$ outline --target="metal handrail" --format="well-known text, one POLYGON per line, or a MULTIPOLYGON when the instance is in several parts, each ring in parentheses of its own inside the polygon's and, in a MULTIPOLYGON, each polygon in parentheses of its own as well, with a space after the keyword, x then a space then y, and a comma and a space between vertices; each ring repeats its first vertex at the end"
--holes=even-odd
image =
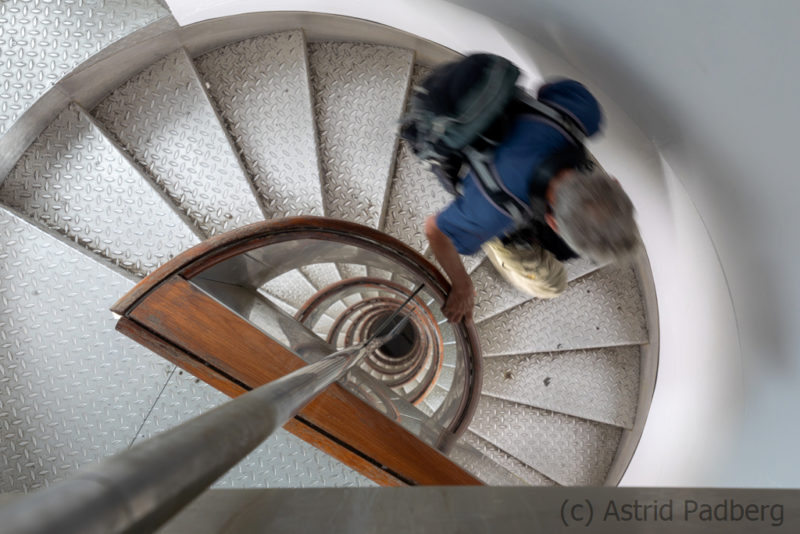
POLYGON ((61 533, 98 534, 153 531, 167 521, 259 445, 331 384, 341 378, 371 352, 396 336, 406 324, 404 319, 388 334, 331 354, 323 359, 249 392, 193 419, 80 472, 73 477, 34 494, 4 504, 0 509, 0 524, 3 532, 40 534, 61 533))

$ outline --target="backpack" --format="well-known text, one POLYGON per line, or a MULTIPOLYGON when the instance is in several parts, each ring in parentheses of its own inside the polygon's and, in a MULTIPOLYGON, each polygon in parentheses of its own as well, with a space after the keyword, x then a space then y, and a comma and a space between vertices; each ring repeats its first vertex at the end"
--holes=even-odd
POLYGON ((551 175, 568 165, 577 166, 586 162, 587 155, 583 146, 584 134, 580 127, 569 117, 558 110, 539 101, 516 85, 520 72, 514 64, 502 57, 491 54, 473 54, 459 61, 438 67, 414 89, 408 112, 401 119, 401 137, 407 141, 416 155, 428 164, 447 191, 458 195, 465 168, 470 167, 484 193, 521 228, 529 224, 533 215, 531 207, 507 193, 492 164, 493 150, 502 140, 518 114, 532 113, 540 115, 562 128, 570 137, 573 143, 565 150, 555 154, 540 165, 534 173, 551 175))

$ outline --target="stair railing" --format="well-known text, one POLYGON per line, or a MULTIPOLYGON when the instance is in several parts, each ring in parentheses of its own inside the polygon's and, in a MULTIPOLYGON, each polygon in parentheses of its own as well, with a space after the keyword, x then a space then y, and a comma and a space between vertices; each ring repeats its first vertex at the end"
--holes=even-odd
POLYGON ((61 533, 98 534, 153 531, 176 514, 258 446, 330 385, 341 378, 369 354, 396 336, 406 326, 404 321, 397 324, 389 333, 356 346, 339 351, 279 379, 259 387, 170 430, 158 435, 44 490, 6 503, 0 509, 0 522, 3 532, 40 534, 61 533))

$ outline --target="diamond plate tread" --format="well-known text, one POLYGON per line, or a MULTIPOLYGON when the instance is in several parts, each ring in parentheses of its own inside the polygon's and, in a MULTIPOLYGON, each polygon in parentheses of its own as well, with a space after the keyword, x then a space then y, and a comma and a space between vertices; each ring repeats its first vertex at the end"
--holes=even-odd
POLYGON ((0 208, 0 317, 0 492, 29 492, 70 475, 75 470, 127 448, 167 379, 172 365, 115 331, 115 320, 107 308, 133 287, 133 282, 98 263, 80 251, 0 208))
POLYGON ((492 486, 526 486, 525 481, 495 462, 490 458, 480 452, 464 444, 463 440, 447 454, 448 458, 463 469, 477 478, 487 485, 492 486))
POLYGON ((554 299, 534 299, 493 317, 477 326, 484 355, 503 355, 624 345, 635 345, 648 343, 645 314, 636 276, 631 267, 609 266, 573 282, 563 294, 554 299))
MULTIPOLYGON (((282 429, 280 429, 215 483, 214 487, 223 488, 280 487, 359 487, 374 486, 374 483, 333 458, 282 429)), ((176 370, 138 435, 137 440, 149 438, 205 412, 229 399, 222 393, 182 370, 176 370)))
POLYGON ((321 159, 326 215, 355 222, 378 228, 394 161, 398 120, 402 112, 413 63, 413 51, 396 48, 359 43, 322 42, 309 44, 309 60, 321 159))
POLYGON ((482 394, 628 429, 632 429, 638 401, 640 348, 635 346, 588 350, 488 358, 484 359, 482 394))
POLYGON ((93 110, 94 116, 113 134, 140 165, 147 169, 156 182, 174 202, 208 237, 248 224, 263 220, 263 215, 239 162, 185 52, 180 49, 152 65, 115 90, 93 110))
POLYGON ((501 450, 472 432, 465 432, 460 441, 472 447, 496 463, 532 486, 546 486, 550 487, 557 486, 555 482, 537 471, 501 450))
POLYGON ((308 264, 300 269, 317 290, 321 290, 340 281, 341 277, 337 269, 335 264, 331 263, 308 264))
POLYGON ((595 486, 603 484, 616 452, 623 430, 619 428, 527 406, 486 396, 482 396, 469 430, 561 485, 574 485, 595 486))
POLYGON ((305 277, 300 271, 295 269, 287 272, 271 280, 262 286, 264 291, 297 309, 301 308, 306 301, 318 291, 305 277))
POLYGON ((161 195, 154 190, 147 181, 87 117, 74 106, 70 106, 47 127, 21 158, 0 188, 0 201, 54 230, 65 235, 111 261, 138 275, 145 275, 172 257, 198 243, 197 237, 161 195))
MULTIPOLYGON (((441 187, 435 175, 427 169, 426 165, 415 156, 407 143, 401 142, 398 151, 394 175, 389 194, 385 220, 384 220, 381 230, 399 239, 421 253, 425 252, 428 243, 424 233, 424 222, 427 216, 438 213, 454 198, 441 187)), ((417 85, 430 73, 430 69, 416 64, 412 73, 411 86, 417 85)))
POLYGON ((321 184, 304 37, 301 31, 290 31, 241 41, 212 51, 194 60, 197 68, 228 127, 258 190, 268 218, 279 218, 301 215, 324 215, 321 184))
POLYGON ((1 137, 34 103, 62 78, 90 57, 121 38, 169 13, 158 0, 4 0, 0 5, 0 135, 1 137))
POLYGON ((343 281, 351 278, 359 278, 367 276, 367 267, 359 264, 339 263, 337 265, 341 274, 343 281))
MULTIPOLYGON (((482 321, 525 302, 533 297, 517 289, 508 283, 497 271, 490 261, 481 263, 471 275, 477 296, 474 313, 474 318, 476 322, 482 321)), ((567 278, 570 282, 594 271, 599 268, 587 260, 581 258, 566 262, 567 278)))
MULTIPOLYGON (((472 274, 482 263, 486 257, 484 251, 480 250, 472 255, 458 255, 468 274, 472 274)), ((438 262, 433 254, 432 250, 428 247, 424 254, 425 258, 432 263, 442 272, 444 272, 444 270, 438 262)))

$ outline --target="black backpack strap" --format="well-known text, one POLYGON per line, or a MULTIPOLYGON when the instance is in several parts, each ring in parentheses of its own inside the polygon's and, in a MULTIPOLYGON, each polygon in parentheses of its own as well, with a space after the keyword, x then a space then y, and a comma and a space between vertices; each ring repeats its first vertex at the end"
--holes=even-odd
POLYGON ((474 176, 479 187, 487 198, 503 213, 513 220, 517 226, 523 226, 529 221, 532 215, 530 207, 511 194, 503 184, 493 163, 492 153, 488 151, 481 152, 468 145, 463 151, 465 157, 472 170, 474 176))
POLYGON ((541 102, 520 88, 515 98, 532 112, 545 118, 559 126, 564 131, 568 134, 574 144, 578 145, 582 145, 586 137, 584 132, 580 126, 571 117, 557 109, 541 102))

